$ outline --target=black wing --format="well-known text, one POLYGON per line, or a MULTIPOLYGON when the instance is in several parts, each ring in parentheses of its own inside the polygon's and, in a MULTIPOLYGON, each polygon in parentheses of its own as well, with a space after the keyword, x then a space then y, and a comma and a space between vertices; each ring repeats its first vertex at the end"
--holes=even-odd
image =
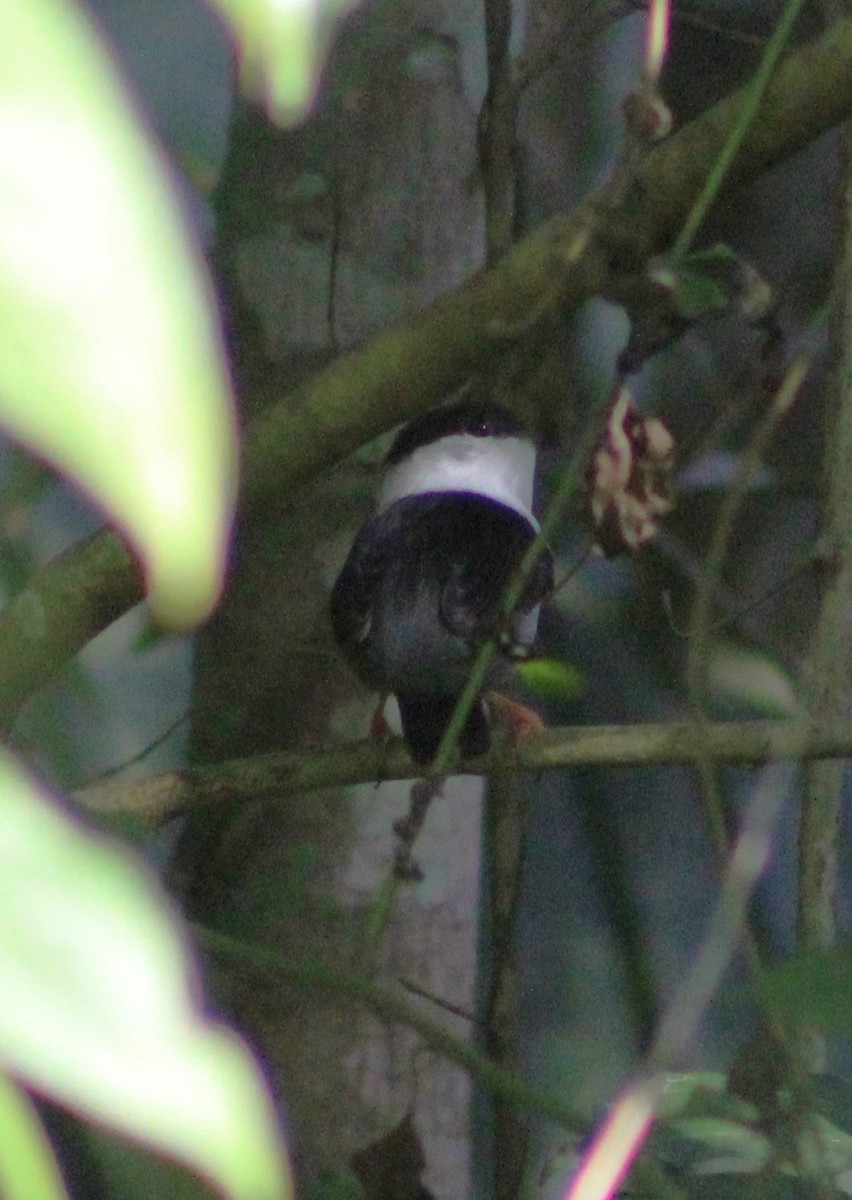
MULTIPOLYGON (((453 636, 472 642, 497 632, 505 587, 536 533, 527 519, 506 506, 469 493, 433 493, 402 498, 367 523, 357 537, 331 595, 331 618, 335 634, 344 652, 366 676, 370 676, 369 638, 375 629, 377 604, 388 608, 414 604, 426 581, 434 595, 435 617, 453 636)), ((552 561, 548 552, 540 558, 522 598, 520 609, 529 610, 544 599, 552 586, 552 561)))
POLYGON ((373 608, 378 591, 399 553, 399 522, 393 518, 391 509, 368 522, 357 536, 342 570, 333 587, 330 599, 330 614, 335 635, 343 648, 351 653, 368 638, 373 618, 373 608))
MULTIPOLYGON (((462 509, 452 520, 459 527, 456 535, 457 551, 443 587, 440 606, 441 618, 451 631, 464 638, 475 639, 497 633, 505 590, 535 536, 535 531, 527 520, 508 507, 480 501, 472 508, 462 509)), ((525 587, 519 606, 522 611, 528 611, 546 599, 553 587, 553 562, 548 550, 539 558, 525 587)))

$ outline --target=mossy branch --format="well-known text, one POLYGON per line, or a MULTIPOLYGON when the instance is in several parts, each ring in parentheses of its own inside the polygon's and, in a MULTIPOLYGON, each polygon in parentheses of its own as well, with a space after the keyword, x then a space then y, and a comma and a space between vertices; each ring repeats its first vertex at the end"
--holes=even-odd
MULTIPOLYGON (((708 724, 697 731, 694 722, 553 728, 525 737, 515 749, 497 746, 487 757, 456 763, 453 773, 481 775, 495 769, 538 771, 594 766, 657 766, 693 763, 699 751, 716 764, 760 764, 776 760, 811 760, 852 757, 852 727, 845 721, 816 728, 805 718, 708 724)), ((100 784, 77 792, 75 798, 84 809, 99 817, 131 816, 154 827, 195 807, 278 799, 291 795, 367 782, 415 778, 420 772, 398 739, 385 748, 366 741, 320 751, 279 752, 162 774, 140 782, 100 784)))
MULTIPOLYGON (((375 435, 437 403, 551 310, 570 311, 594 294, 618 295, 620 275, 640 269, 647 256, 665 249, 681 227, 747 101, 747 89, 730 96, 656 147, 642 163, 626 196, 623 178, 599 189, 570 214, 553 219, 516 246, 494 269, 478 274, 406 323, 379 335, 277 401, 248 427, 244 446, 241 501, 249 510, 283 498, 375 435)), ((96 634, 144 596, 144 578, 130 552, 113 532, 104 532, 65 553, 34 577, 20 597, 0 614, 0 729, 9 727, 23 703, 96 634)), ((787 57, 776 72, 725 180, 724 191, 755 177, 852 114, 852 18, 833 25, 824 35, 787 57)))

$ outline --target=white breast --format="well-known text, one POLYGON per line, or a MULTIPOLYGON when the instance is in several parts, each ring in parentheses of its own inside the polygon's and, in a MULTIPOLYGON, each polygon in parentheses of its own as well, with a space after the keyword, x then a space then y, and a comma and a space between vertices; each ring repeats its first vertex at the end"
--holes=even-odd
POLYGON ((379 511, 384 510, 397 500, 413 495, 436 492, 471 492, 505 504, 527 519, 537 532, 540 527, 532 513, 532 499, 536 452, 532 442, 516 437, 478 437, 468 434, 454 434, 417 449, 407 458, 393 466, 387 474, 379 499, 379 511))

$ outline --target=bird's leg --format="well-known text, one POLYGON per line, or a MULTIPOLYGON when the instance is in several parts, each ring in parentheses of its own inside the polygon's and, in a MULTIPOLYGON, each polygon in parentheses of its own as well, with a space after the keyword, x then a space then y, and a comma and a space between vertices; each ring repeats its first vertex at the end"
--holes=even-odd
POLYGON ((379 748, 380 756, 380 761, 375 783, 376 790, 385 779, 385 765, 389 746, 393 737, 393 732, 383 712, 390 694, 385 692, 380 694, 376 707, 371 717, 369 728, 370 741, 379 748))
POLYGON ((378 700, 377 705, 371 717, 369 729, 370 740, 381 747, 386 747, 394 735, 385 716, 384 710, 390 693, 381 693, 378 700))
POLYGON ((431 803, 442 792, 444 777, 418 779, 411 787, 408 813, 394 824, 393 828, 399 840, 394 859, 394 875, 402 882, 416 883, 423 879, 423 871, 413 857, 413 847, 425 821, 431 803))

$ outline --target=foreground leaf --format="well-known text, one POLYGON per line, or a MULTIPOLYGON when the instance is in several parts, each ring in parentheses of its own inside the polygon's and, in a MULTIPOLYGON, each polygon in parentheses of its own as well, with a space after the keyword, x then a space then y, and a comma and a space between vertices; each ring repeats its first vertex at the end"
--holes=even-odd
POLYGON ((67 1193, 45 1132, 30 1100, 11 1080, 0 1074, 0 1194, 7 1200, 68 1200, 67 1193))
POLYGON ((277 1200, 290 1194, 288 1172, 280 1152, 272 1108, 245 1046, 231 1030, 202 1016, 198 984, 175 917, 153 878, 136 859, 100 835, 89 832, 55 807, 13 761, 0 757, 0 1056, 6 1068, 35 1088, 88 1117, 182 1161, 239 1200, 277 1200))
POLYGON ((284 124, 291 124, 301 119, 312 100, 321 69, 332 20, 354 4, 353 0, 261 0, 214 0, 234 29, 240 42, 242 83, 249 94, 264 103, 273 118, 284 124))
POLYGON ((228 387, 203 269, 189 248, 163 167, 145 138, 107 55, 76 5, 66 0, 6 0, 0 9, 0 262, 0 426, 78 481, 125 529, 145 560, 151 601, 161 618, 177 627, 193 624, 207 613, 217 596, 234 492, 235 439, 228 387))

